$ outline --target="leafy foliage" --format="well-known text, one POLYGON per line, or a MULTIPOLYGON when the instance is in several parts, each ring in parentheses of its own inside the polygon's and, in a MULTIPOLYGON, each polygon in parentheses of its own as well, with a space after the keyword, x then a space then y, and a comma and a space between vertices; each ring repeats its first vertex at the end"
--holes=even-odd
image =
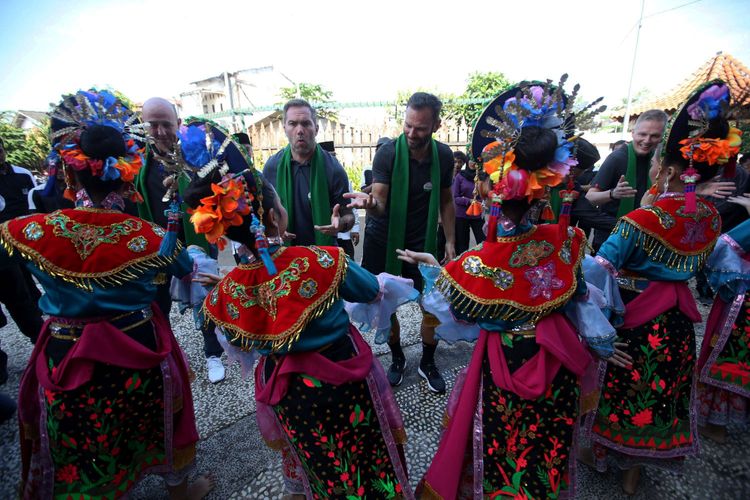
MULTIPOLYGON (((444 103, 444 110, 446 102, 451 100, 455 97, 452 94, 440 93, 432 89, 421 87, 418 88, 398 91, 395 100, 395 104, 388 112, 389 117, 396 122, 399 128, 401 127, 403 123, 406 104, 410 97, 417 92, 427 92, 435 95, 444 103)), ((445 116, 445 112, 443 112, 443 119, 445 116)))
POLYGON ((306 83, 302 82, 296 86, 284 87, 280 89, 280 96, 284 102, 277 103, 281 106, 288 100, 299 97, 309 102, 316 110, 319 117, 334 121, 338 121, 338 113, 332 108, 325 105, 334 101, 332 99, 333 93, 319 84, 306 83))
POLYGON ((360 164, 354 164, 352 165, 344 166, 344 170, 345 170, 348 178, 351 183, 353 191, 359 191, 362 179, 363 166, 360 164))
POLYGON ((50 144, 48 139, 49 123, 46 121, 39 127, 26 132, 22 129, 12 124, 14 112, 0 112, 0 136, 4 142, 8 162, 28 169, 41 175, 45 173, 47 155, 50 149, 50 144))
MULTIPOLYGON (((512 85, 502 72, 474 72, 469 75, 465 92, 456 98, 460 100, 478 100, 480 99, 488 101, 507 89, 512 85)), ((445 107, 445 117, 470 126, 479 116, 488 102, 469 104, 449 103, 445 107)))
POLYGON ((737 123, 737 127, 742 131, 742 142, 740 148, 740 153, 744 155, 746 154, 750 154, 750 121, 746 121, 737 123))

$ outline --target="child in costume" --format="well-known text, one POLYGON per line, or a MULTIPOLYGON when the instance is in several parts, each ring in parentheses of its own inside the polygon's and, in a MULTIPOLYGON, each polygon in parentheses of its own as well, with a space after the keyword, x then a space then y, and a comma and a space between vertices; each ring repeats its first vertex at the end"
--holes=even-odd
POLYGON ((695 384, 695 336, 693 324, 702 321, 687 283, 709 256, 720 234, 720 217, 712 204, 696 197, 696 185, 711 180, 720 166, 736 154, 735 140, 739 137, 725 119, 729 98, 727 86, 716 80, 697 90, 671 119, 654 160, 650 174, 653 184, 651 194, 657 200, 623 216, 597 256, 586 265, 587 278, 596 273, 598 286, 625 302, 624 315, 616 315, 612 322, 618 326, 618 336, 628 346, 623 349, 635 359, 631 367, 608 367, 602 375, 603 382, 597 411, 591 414, 586 424, 595 447, 593 459, 600 470, 605 469, 608 456, 624 469, 623 488, 629 495, 635 493, 641 464, 652 464, 664 467, 679 465, 684 457, 697 454, 698 448, 695 384))
MULTIPOLYGON (((708 318, 701 352, 697 363, 698 385, 698 422, 700 432, 707 437, 721 443, 726 442, 726 425, 731 424, 746 424, 750 419, 750 334, 750 298, 748 288, 750 281, 750 263, 747 259, 747 252, 750 248, 750 219, 720 237, 714 251, 705 266, 710 285, 718 291, 708 318)), ((739 203, 750 208, 750 199, 745 195, 740 198, 729 198, 730 202, 739 203)))
MULTIPOLYGON (((717 293, 707 322, 703 344, 697 366, 698 377, 699 429, 704 436, 721 443, 726 442, 726 425, 731 424, 746 424, 750 419, 750 337, 748 333, 750 323, 750 297, 747 292, 750 281, 750 268, 747 252, 750 247, 750 221, 747 220, 719 238, 715 250, 704 267, 710 285, 717 293)), ((750 196, 746 194, 738 197, 730 197, 727 201, 744 206, 750 215, 750 196)), ((725 168, 724 177, 733 177, 725 171, 735 168, 733 162, 725 168)))
POLYGON ((88 208, 65 209, 11 220, 0 226, 0 241, 6 253, 20 256, 45 290, 39 305, 47 316, 21 383, 19 398, 22 458, 21 497, 26 498, 113 498, 124 496, 146 472, 163 474, 172 498, 202 498, 213 484, 205 475, 188 488, 187 478, 194 461, 197 434, 186 360, 159 308, 151 306, 156 293, 155 276, 166 270, 180 276, 190 273, 191 261, 180 245, 163 248, 164 229, 123 212, 123 193, 129 190, 142 162, 142 152, 136 142, 142 129, 134 114, 109 92, 81 91, 65 97, 51 113, 51 142, 64 167, 68 186, 66 196, 73 199, 73 185, 84 189, 93 206, 88 208))
MULTIPOLYGON (((286 227, 286 214, 272 186, 248 165, 247 172, 222 178, 220 171, 206 168, 205 177, 191 185, 185 200, 195 208, 192 219, 197 231, 206 235, 209 242, 217 242, 224 236, 243 244, 239 251, 243 261, 216 284, 204 302, 203 314, 217 325, 219 336, 230 358, 239 358, 246 372, 259 354, 260 360, 255 371, 256 414, 261 432, 270 447, 282 450, 286 493, 314 498, 341 497, 414 498, 408 482, 402 448, 405 438, 402 419, 380 364, 355 327, 350 324, 344 301, 374 304, 352 308, 352 314, 382 328, 400 303, 417 298, 410 280, 392 277, 375 277, 348 258, 341 248, 321 246, 282 246, 281 236, 286 227)), ((194 123, 189 126, 208 134, 217 132, 215 125, 194 123)), ((196 149, 212 141, 195 140, 196 149)), ((210 161, 214 153, 208 152, 205 158, 210 161)))
MULTIPOLYGON (((525 498, 556 498, 573 496, 574 482, 572 453, 578 420, 579 379, 592 360, 585 344, 580 341, 575 325, 585 321, 588 345, 618 364, 628 363, 613 347, 614 330, 592 299, 597 291, 588 291, 580 268, 585 249, 585 236, 581 230, 568 226, 572 189, 563 192, 565 205, 561 224, 532 224, 532 214, 549 189, 563 182, 571 166, 576 164, 574 122, 571 112, 575 94, 569 98, 562 93, 565 76, 557 86, 548 83, 520 84, 497 97, 482 114, 473 135, 474 157, 484 156, 483 167, 494 183, 487 238, 482 245, 461 255, 441 270, 430 256, 402 250, 402 259, 421 264, 428 288, 422 305, 442 321, 436 332, 444 341, 477 340, 469 366, 460 374, 449 403, 446 428, 437 453, 420 485, 422 498, 481 498, 498 495, 525 498)), ((577 114, 582 122, 598 111, 587 106, 577 114)))

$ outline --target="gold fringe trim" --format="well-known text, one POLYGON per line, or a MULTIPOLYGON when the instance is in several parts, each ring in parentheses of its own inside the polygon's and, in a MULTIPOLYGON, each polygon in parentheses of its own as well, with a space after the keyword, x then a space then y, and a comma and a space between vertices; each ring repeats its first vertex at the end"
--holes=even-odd
MULTIPOLYGON (((265 266, 261 259, 253 262, 246 264, 238 264, 237 267, 244 270, 254 270, 265 266)), ((288 247, 280 246, 274 253, 270 254, 271 258, 275 259, 281 255, 288 247)))
POLYGON ((54 278, 57 278, 72 284, 78 288, 91 292, 94 284, 103 288, 119 286, 137 279, 150 270, 163 268, 171 264, 182 250, 182 243, 178 241, 176 249, 172 256, 160 256, 158 252, 126 262, 111 270, 99 273, 78 273, 67 270, 55 265, 37 251, 16 240, 10 233, 7 222, 0 225, 0 244, 11 257, 16 250, 22 258, 31 262, 43 272, 54 278))
POLYGON ((448 414, 447 410, 446 410, 443 415, 441 424, 444 429, 447 429, 450 423, 451 419, 450 415, 448 414))
POLYGON ((641 248, 648 255, 650 260, 662 264, 671 269, 680 272, 693 272, 701 267, 703 263, 710 255, 719 236, 719 232, 714 236, 713 240, 702 249, 694 252, 687 252, 676 248, 662 239, 661 235, 652 232, 642 227, 624 215, 614 228, 613 233, 618 233, 625 238, 635 237, 635 247, 641 248))
POLYGON ((590 412, 597 409, 600 396, 600 392, 598 389, 581 396, 579 402, 580 414, 582 415, 590 412))
POLYGON ((196 450, 195 443, 179 449, 175 448, 173 450, 173 461, 172 466, 174 471, 180 470, 192 464, 195 459, 196 454, 196 450))
POLYGON ((234 345, 245 351, 256 349, 269 349, 274 352, 289 348, 298 341, 301 333, 311 321, 324 315, 339 299, 339 286, 345 277, 348 267, 348 261, 344 255, 343 249, 337 248, 339 254, 338 265, 335 276, 329 288, 314 302, 303 311, 295 323, 285 331, 275 335, 261 334, 246 331, 234 324, 225 321, 212 314, 206 306, 207 297, 201 308, 203 314, 226 332, 232 335, 228 340, 234 345), (235 344, 239 340, 239 345, 235 344))
POLYGON ((424 480, 422 480, 422 490, 420 498, 422 500, 444 500, 444 498, 440 495, 424 480))
POLYGON ((279 451, 287 447, 287 442, 283 439, 278 439, 270 441, 264 438, 264 441, 267 447, 273 450, 279 451))
POLYGON ((497 237, 497 243, 510 243, 522 240, 528 238, 535 233, 538 227, 536 224, 530 230, 520 235, 505 237, 497 237))
POLYGON ((36 441, 40 439, 39 431, 38 427, 27 423, 22 423, 23 431, 23 438, 27 440, 36 441))
MULTIPOLYGON (((574 270, 573 280, 568 290, 562 295, 555 299, 536 306, 529 306, 510 299, 486 299, 474 294, 463 287, 443 269, 435 284, 435 288, 445 297, 458 312, 470 319, 481 317, 514 321, 531 316, 527 322, 535 323, 540 319, 559 307, 570 299, 577 288, 575 274, 574 270)), ((585 252, 585 246, 581 243, 578 250, 578 254, 573 265, 575 271, 579 268, 585 252)))
POLYGON ((395 443, 399 445, 406 444, 408 440, 407 435, 403 426, 398 428, 392 428, 391 431, 394 438, 395 443))

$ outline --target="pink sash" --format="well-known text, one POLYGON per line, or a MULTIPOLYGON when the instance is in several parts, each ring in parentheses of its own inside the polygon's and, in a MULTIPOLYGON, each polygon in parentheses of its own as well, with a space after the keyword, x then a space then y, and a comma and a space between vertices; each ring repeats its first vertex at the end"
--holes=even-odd
POLYGON ((561 366, 579 376, 583 375, 592 358, 580 341, 574 328, 562 314, 553 313, 538 322, 536 329, 536 340, 540 350, 520 368, 510 374, 502 347, 500 334, 482 330, 472 355, 456 411, 441 439, 438 451, 423 479, 426 487, 443 498, 456 498, 463 468, 463 461, 472 431, 472 424, 479 400, 482 381, 482 360, 488 356, 492 372, 493 382, 500 388, 514 393, 526 399, 536 399, 545 393, 561 366))

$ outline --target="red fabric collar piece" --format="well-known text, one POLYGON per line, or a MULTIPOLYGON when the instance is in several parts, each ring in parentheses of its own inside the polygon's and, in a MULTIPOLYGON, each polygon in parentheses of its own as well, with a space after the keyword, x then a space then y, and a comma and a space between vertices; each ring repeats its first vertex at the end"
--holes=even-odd
POLYGON ((693 256, 703 254, 712 250, 720 234, 721 226, 720 216, 712 204, 698 199, 696 214, 684 214, 685 199, 683 195, 658 199, 652 206, 642 207, 626 215, 622 219, 649 236, 657 240, 670 251, 681 256, 693 256))
POLYGON ((80 287, 90 289, 92 280, 102 286, 118 284, 135 278, 149 268, 161 267, 172 261, 174 256, 166 258, 157 255, 165 231, 155 224, 112 210, 78 208, 58 210, 49 214, 37 214, 12 220, 0 225, 0 241, 11 254, 16 249, 24 257, 49 274, 73 283, 80 287))
POLYGON ((203 308, 207 316, 218 325, 241 340, 241 348, 270 347, 273 351, 288 347, 298 339, 300 333, 310 321, 322 315, 338 298, 338 288, 346 273, 348 263, 341 248, 334 247, 282 247, 272 256, 278 271, 272 278, 261 262, 236 267, 215 287, 205 300, 203 308))
POLYGON ((538 318, 563 304, 571 297, 577 286, 576 274, 585 250, 583 230, 569 227, 566 235, 561 235, 557 224, 547 224, 533 227, 529 232, 519 236, 498 238, 497 243, 485 242, 480 249, 467 252, 444 268, 436 284, 445 294, 458 311, 471 317, 486 316, 511 320, 515 317, 532 313, 538 318))

